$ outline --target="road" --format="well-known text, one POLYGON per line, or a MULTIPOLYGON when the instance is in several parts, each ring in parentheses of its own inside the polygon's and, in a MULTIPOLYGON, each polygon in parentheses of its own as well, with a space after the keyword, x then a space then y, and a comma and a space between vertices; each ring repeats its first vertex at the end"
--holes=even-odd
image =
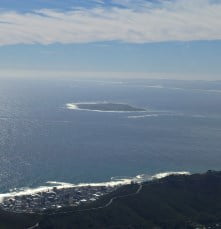
POLYGON ((39 223, 36 223, 36 224, 32 226, 27 228, 28 229, 34 229, 39 227, 39 223))
MULTIPOLYGON (((71 213, 80 212, 95 210, 103 209, 109 207, 115 200, 126 197, 131 196, 132 196, 136 195, 140 193, 143 187, 143 184, 141 183, 137 184, 139 185, 137 190, 136 191, 136 192, 129 194, 118 196, 111 198, 105 205, 97 207, 85 209, 79 210, 65 211, 61 211, 48 214, 46 215, 55 215, 71 213)), ((36 223, 34 226, 26 228, 29 229, 34 229, 39 227, 39 223, 36 223)), ((42 215, 44 215, 43 213, 42 215)))
POLYGON ((142 183, 137 184, 139 185, 138 190, 137 188, 136 192, 130 194, 118 196, 114 197, 109 200, 109 202, 102 206, 91 208, 79 210, 67 211, 61 212, 61 211, 53 213, 47 214, 50 215, 65 214, 65 213, 80 212, 95 210, 102 209, 106 208, 112 204, 114 200, 115 200, 126 197, 135 195, 139 194, 143 187, 142 183))

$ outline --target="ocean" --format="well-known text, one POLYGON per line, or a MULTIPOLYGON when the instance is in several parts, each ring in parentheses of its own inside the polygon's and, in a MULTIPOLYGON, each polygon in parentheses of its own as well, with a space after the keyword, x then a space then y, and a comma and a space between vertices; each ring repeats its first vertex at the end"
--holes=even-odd
POLYGON ((0 78, 0 192, 3 193, 16 188, 29 187, 37 187, 49 181, 79 183, 103 182, 108 181, 113 177, 133 177, 139 174, 146 174, 153 175, 160 172, 177 171, 202 172, 210 169, 221 170, 221 81, 185 81, 167 80, 133 79, 111 79, 107 80, 77 79, 66 78, 60 79, 50 79, 0 78), (79 103, 121 103, 147 110, 143 112, 139 111, 133 112, 111 112, 71 109, 66 105, 79 103))

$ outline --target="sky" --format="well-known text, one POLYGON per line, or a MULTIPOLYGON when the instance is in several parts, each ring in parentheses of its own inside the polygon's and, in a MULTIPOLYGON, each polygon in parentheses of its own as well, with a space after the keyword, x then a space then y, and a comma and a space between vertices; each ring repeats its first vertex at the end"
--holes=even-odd
POLYGON ((110 76, 164 78, 221 80, 221 69, 220 65, 221 55, 221 0, 105 0, 4 0, 0 0, 0 76, 22 76, 29 77, 38 75, 63 76, 97 76, 106 77, 110 76))

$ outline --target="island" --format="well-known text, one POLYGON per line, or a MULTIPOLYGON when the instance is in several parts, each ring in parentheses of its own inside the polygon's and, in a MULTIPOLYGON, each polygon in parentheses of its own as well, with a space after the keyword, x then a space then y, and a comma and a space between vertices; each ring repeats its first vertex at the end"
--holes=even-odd
POLYGON ((147 109, 135 107, 128 104, 120 103, 116 103, 102 102, 100 103, 70 103, 66 104, 67 109, 84 110, 94 111, 111 112, 143 112, 147 109))

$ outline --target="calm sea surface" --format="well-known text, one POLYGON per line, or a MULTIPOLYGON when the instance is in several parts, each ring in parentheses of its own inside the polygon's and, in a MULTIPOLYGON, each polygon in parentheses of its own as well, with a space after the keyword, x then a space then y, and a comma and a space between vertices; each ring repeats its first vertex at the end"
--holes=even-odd
POLYGON ((55 80, 0 79, 0 192, 5 192, 11 188, 15 188, 41 185, 48 181, 60 181, 73 183, 106 181, 115 176, 134 176, 138 174, 152 174, 165 171, 182 171, 199 172, 211 169, 221 170, 221 82, 150 80, 95 81, 66 79, 60 80, 55 80), (147 112, 116 113, 70 110, 66 108, 66 103, 89 102, 104 102, 123 103, 142 108, 146 108, 147 112))

